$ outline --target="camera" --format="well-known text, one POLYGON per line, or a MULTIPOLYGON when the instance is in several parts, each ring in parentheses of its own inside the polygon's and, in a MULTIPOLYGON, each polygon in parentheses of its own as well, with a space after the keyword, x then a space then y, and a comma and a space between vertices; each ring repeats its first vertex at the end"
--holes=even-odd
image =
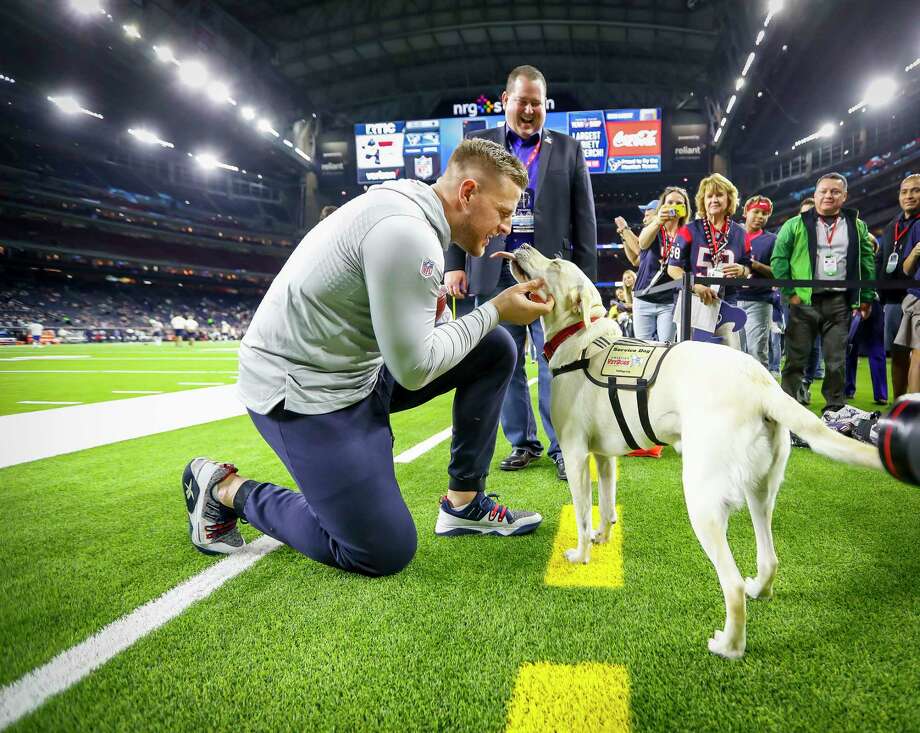
POLYGON ((682 204, 663 204, 659 209, 659 214, 664 213, 672 213, 674 217, 679 219, 687 217, 687 210, 685 205, 681 203, 682 204))

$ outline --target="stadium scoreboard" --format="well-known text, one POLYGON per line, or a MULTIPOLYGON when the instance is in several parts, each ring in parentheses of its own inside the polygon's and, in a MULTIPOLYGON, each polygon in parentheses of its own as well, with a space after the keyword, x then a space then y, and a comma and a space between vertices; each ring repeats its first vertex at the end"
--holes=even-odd
MULTIPOLYGON (((370 184, 403 178, 431 181, 441 174, 452 151, 471 131, 504 126, 504 115, 355 124, 355 141, 357 180, 358 184, 370 184)), ((661 173, 662 143, 662 117, 660 108, 643 108, 561 112, 548 112, 544 128, 570 135, 581 143, 590 174, 661 173)))

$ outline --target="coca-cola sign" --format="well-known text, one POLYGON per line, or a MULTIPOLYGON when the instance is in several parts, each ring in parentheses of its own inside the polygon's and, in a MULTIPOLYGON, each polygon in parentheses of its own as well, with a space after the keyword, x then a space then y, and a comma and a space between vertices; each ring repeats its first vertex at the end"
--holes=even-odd
POLYGON ((611 142, 613 150, 617 156, 644 156, 661 154, 661 120, 640 120, 624 121, 608 119, 606 123, 608 138, 611 142))
POLYGON ((632 133, 628 133, 622 130, 616 132, 613 139, 613 146, 616 148, 625 148, 653 147, 658 145, 658 130, 654 129, 645 129, 632 133))

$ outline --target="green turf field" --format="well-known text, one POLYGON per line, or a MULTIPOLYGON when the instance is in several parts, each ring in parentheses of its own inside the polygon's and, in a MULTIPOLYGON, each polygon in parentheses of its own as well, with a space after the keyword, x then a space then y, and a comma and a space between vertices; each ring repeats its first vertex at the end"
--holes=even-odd
POLYGON ((180 346, 165 342, 159 347, 152 343, 74 344, 48 345, 40 349, 24 346, 0 348, 0 415, 66 406, 58 404, 39 405, 20 403, 34 401, 91 403, 142 396, 141 392, 162 393, 199 388, 203 386, 235 383, 237 371, 237 342, 200 342, 191 347, 186 342, 180 346))
MULTIPOLYGON (((622 506, 624 586, 616 589, 563 589, 543 584, 547 562, 568 491, 546 458, 521 473, 502 473, 496 466, 509 447, 500 436, 489 488, 511 503, 543 512, 545 523, 534 535, 518 538, 435 538, 436 501, 446 486, 447 442, 396 470, 419 531, 419 552, 405 572, 373 581, 320 566, 283 547, 13 726, 12 730, 495 731, 505 730, 514 683, 523 664, 597 662, 626 667, 629 679, 629 712, 632 730, 854 730, 920 730, 920 555, 920 492, 875 472, 839 466, 799 448, 793 451, 773 524, 780 565, 773 601, 748 603, 748 654, 737 663, 709 655, 705 641, 723 621, 724 605, 714 572, 692 533, 683 504, 679 458, 668 448, 663 459, 622 459, 618 503, 622 506)), ((199 454, 235 461, 244 475, 289 484, 287 474, 246 418, 234 418, 0 470, 3 501, 3 598, 0 602, 0 685, 7 685, 105 626, 217 562, 194 551, 188 541, 179 477, 186 460, 199 454)), ((66 347, 41 354, 87 353, 93 358, 70 363, 0 362, 0 369, 140 369, 129 357, 152 355, 167 369, 225 372, 148 381, 153 375, 132 375, 128 389, 183 389, 177 381, 233 381, 234 361, 197 362, 202 355, 232 357, 234 353, 164 347, 66 347)), ((34 400, 67 394, 86 402, 113 399, 114 376, 70 374, 0 375, 2 412, 13 412, 25 377, 34 400)), ((450 397, 446 396, 416 410, 392 416, 397 454, 450 425, 450 397)), ((754 572, 754 533, 744 512, 731 521, 730 540, 743 574, 754 572)), ((871 407, 868 368, 862 364, 857 406, 871 407)), ((0 357, 29 354, 18 349, 0 351, 0 357)), ((244 526, 249 541, 259 533, 244 526)))

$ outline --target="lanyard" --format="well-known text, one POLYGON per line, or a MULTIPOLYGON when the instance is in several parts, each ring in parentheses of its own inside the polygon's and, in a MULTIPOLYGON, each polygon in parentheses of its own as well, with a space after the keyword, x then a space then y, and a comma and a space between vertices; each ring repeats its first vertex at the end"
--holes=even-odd
POLYGON ((900 248, 900 241, 910 230, 913 224, 920 219, 920 213, 914 215, 909 219, 907 220, 906 225, 903 231, 899 231, 899 221, 896 220, 894 226, 894 237, 893 252, 899 252, 900 248))
POLYGON ((538 155, 542 144, 542 138, 534 147, 528 158, 524 163, 525 168, 529 169, 538 155))
POLYGON ((723 257, 723 252, 728 242, 728 233, 730 222, 726 217, 724 225, 718 232, 714 232, 711 224, 708 219, 704 219, 703 223, 706 242, 709 249, 714 266, 719 266, 723 257))
POLYGON ((840 220, 840 216, 837 216, 834 221, 833 226, 828 226, 823 217, 819 217, 821 223, 825 230, 826 236, 826 243, 828 247, 831 247, 832 242, 835 232, 840 220))
POLYGON ((661 259, 662 265, 668 261, 673 244, 676 238, 676 232, 674 236, 668 236, 666 229, 662 226, 660 229, 660 234, 662 246, 661 251, 661 259))

